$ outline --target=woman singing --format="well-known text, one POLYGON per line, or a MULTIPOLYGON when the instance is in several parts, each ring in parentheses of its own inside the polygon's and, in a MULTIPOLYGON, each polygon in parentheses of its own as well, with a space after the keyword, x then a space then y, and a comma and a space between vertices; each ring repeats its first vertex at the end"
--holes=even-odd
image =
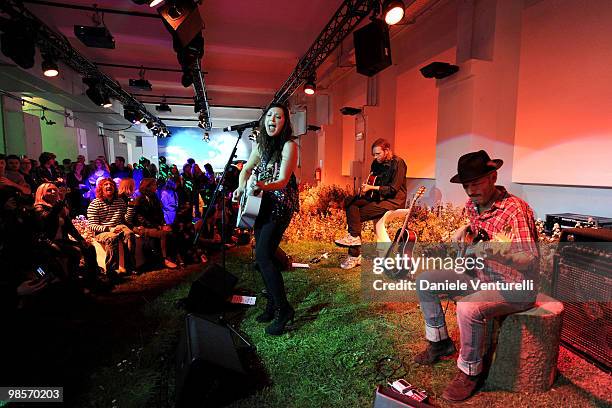
POLYGON ((299 199, 297 182, 294 173, 297 165, 298 147, 293 138, 288 108, 282 104, 272 103, 260 120, 260 133, 248 161, 240 173, 239 184, 233 195, 235 201, 244 193, 247 181, 255 168, 257 176, 257 188, 263 191, 263 200, 254 227, 256 243, 256 260, 268 294, 268 302, 264 312, 256 318, 260 322, 273 322, 264 329, 271 335, 280 335, 284 333, 285 327, 294 317, 294 310, 288 302, 281 273, 273 261, 274 255, 281 241, 284 231, 288 226, 294 212, 299 209, 299 199))

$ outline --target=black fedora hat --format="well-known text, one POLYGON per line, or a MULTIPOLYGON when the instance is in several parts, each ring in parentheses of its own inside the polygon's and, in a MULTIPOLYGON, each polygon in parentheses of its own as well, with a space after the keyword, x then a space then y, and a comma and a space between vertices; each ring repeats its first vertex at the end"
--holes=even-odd
POLYGON ((459 158, 457 169, 458 173, 450 179, 450 183, 463 183, 475 180, 487 175, 500 168, 503 164, 503 160, 497 159, 492 160, 484 150, 480 150, 480 151, 467 153, 459 158))

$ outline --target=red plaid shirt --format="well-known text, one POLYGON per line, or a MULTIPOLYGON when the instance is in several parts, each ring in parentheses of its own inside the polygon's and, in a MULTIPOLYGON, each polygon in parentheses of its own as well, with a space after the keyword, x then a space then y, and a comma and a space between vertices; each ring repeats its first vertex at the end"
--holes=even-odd
MULTIPOLYGON (((496 186, 497 190, 501 193, 489 210, 479 214, 476 206, 470 198, 466 204, 466 209, 472 231, 485 230, 492 240, 497 233, 505 233, 510 229, 512 252, 528 252, 536 257, 540 256, 537 246, 538 237, 533 212, 527 203, 519 198, 508 193, 504 187, 496 186)), ((530 269, 522 272, 508 265, 488 259, 485 263, 484 271, 479 271, 478 277, 484 281, 521 282, 526 276, 531 277, 531 272, 538 271, 536 261, 530 269)))

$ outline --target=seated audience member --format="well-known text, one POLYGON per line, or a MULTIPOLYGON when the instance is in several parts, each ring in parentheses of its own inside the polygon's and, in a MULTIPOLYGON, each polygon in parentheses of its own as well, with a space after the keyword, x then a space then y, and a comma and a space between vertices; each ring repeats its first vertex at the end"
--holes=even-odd
POLYGON ((171 225, 174 223, 176 217, 176 213, 179 205, 175 182, 171 179, 167 179, 167 180, 162 188, 161 197, 162 206, 164 214, 164 217, 166 224, 171 225))
POLYGON ((49 255, 57 259, 62 258, 67 260, 67 268, 64 272, 64 278, 76 278, 81 257, 85 260, 87 282, 94 283, 97 272, 97 264, 95 248, 84 239, 78 232, 71 221, 66 203, 60 199, 58 187, 51 183, 42 183, 36 191, 34 208, 39 235, 39 246, 49 255))
POLYGON ((4 176, 8 179, 14 183, 19 186, 18 189, 21 194, 28 195, 32 193, 30 186, 20 172, 20 160, 18 156, 14 155, 8 155, 6 158, 6 168, 4 176))
POLYGON ((31 192, 35 192, 36 188, 38 184, 34 178, 32 172, 32 160, 27 157, 23 157, 20 162, 20 168, 19 172, 24 178, 24 180, 29 184, 31 192))
POLYGON ((126 217, 127 225, 131 227, 133 223, 134 213, 134 202, 136 197, 135 190, 135 181, 131 178, 126 178, 121 180, 119 184, 118 190, 118 194, 119 198, 123 200, 127 207, 127 213, 126 217))
POLYGON ((88 189, 87 199, 93 199, 98 196, 96 195, 97 189, 97 184, 99 179, 105 179, 110 177, 110 173, 105 161, 101 158, 96 158, 93 171, 88 176, 86 185, 88 189))
POLYGON ((156 180, 153 178, 145 178, 141 181, 139 190, 141 194, 136 200, 134 206, 135 213, 134 224, 135 226, 134 231, 140 235, 144 235, 145 238, 155 238, 160 240, 162 254, 165 266, 169 268, 176 268, 177 266, 168 256, 168 238, 172 231, 171 227, 165 223, 162 204, 156 194, 157 188, 156 180))
POLYGON ((38 183, 53 183, 57 185, 60 185, 64 184, 64 180, 63 175, 59 173, 55 159, 56 155, 52 153, 48 152, 43 152, 39 157, 39 166, 37 170, 36 178, 38 183))
POLYGON ((0 205, 2 209, 12 212, 18 209, 18 208, 23 202, 23 197, 22 192, 24 187, 8 179, 5 174, 6 164, 5 156, 0 154, 0 205))
POLYGON ((117 279, 116 271, 119 269, 118 254, 118 246, 120 242, 127 248, 129 256, 125 258, 131 259, 133 254, 134 242, 132 230, 126 225, 129 221, 126 203, 117 196, 117 189, 113 180, 109 178, 100 181, 96 189, 96 197, 90 204, 87 211, 87 216, 89 223, 89 227, 96 235, 95 239, 104 246, 106 253, 106 266, 107 276, 111 279, 117 279))
POLYGON ((66 158, 62 160, 62 165, 60 166, 59 167, 61 171, 64 175, 68 175, 72 170, 72 163, 71 159, 67 158, 66 158))
POLYGON ((124 157, 120 156, 116 156, 115 161, 111 166, 110 173, 112 179, 118 178, 123 179, 132 177, 132 170, 125 166, 125 161, 124 157))
POLYGON ((84 196, 87 192, 85 172, 85 167, 84 163, 78 161, 72 164, 72 171, 67 176, 67 185, 70 191, 67 195, 67 199, 70 207, 71 216, 75 216, 85 214, 86 202, 84 196))

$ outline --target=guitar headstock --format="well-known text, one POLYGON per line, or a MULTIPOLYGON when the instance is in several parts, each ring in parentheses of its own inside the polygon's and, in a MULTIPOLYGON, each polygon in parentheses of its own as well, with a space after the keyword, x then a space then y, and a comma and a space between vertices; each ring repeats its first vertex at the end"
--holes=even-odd
POLYGON ((412 200, 410 204, 410 208, 412 208, 417 201, 423 196, 426 190, 427 189, 423 186, 420 186, 415 193, 412 200))

